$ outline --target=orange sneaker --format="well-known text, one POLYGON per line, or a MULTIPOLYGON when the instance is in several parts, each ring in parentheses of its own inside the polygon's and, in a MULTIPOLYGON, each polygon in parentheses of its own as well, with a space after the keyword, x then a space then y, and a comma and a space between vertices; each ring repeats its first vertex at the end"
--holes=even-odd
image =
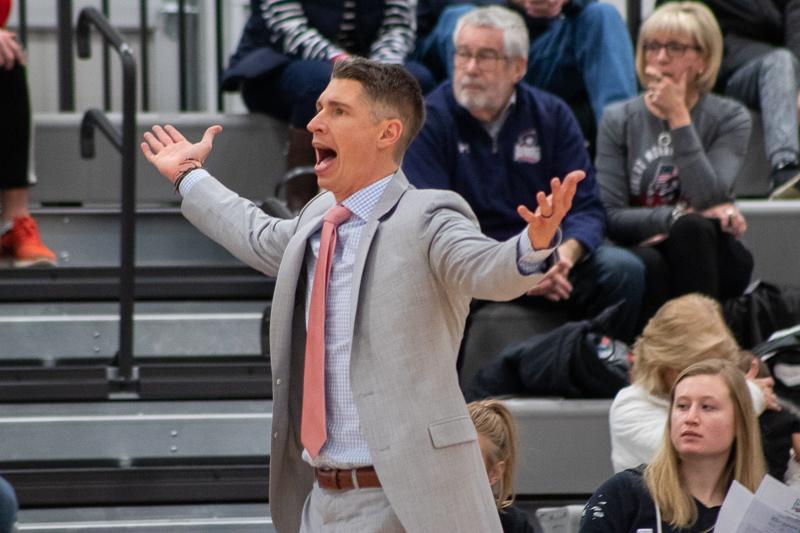
POLYGON ((3 254, 9 256, 13 259, 14 266, 23 267, 37 265, 56 265, 56 258, 54 253, 44 245, 41 239, 37 225, 31 215, 22 217, 15 217, 12 228, 0 236, 0 248, 3 254))

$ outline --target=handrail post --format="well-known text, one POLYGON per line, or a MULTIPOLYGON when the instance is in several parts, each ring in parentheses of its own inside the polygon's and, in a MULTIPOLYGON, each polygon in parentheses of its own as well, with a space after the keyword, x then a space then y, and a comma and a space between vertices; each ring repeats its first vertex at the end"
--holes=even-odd
POLYGON ((58 52, 59 96, 59 110, 63 112, 68 111, 74 111, 75 106, 74 89, 74 65, 72 53, 72 0, 57 0, 58 38, 59 43, 58 52))
POLYGON ((81 144, 83 153, 93 152, 91 130, 96 125, 109 139, 121 155, 121 187, 120 272, 120 315, 119 348, 117 359, 120 384, 124 387, 129 387, 135 382, 133 344, 133 310, 135 298, 135 214, 136 192, 135 180, 136 132, 135 116, 136 110, 136 62, 131 48, 123 39, 120 33, 93 7, 87 7, 80 12, 76 32, 79 58, 90 58, 90 25, 94 25, 100 32, 105 41, 116 50, 121 59, 123 83, 122 132, 118 133, 103 113, 96 109, 87 111, 81 129, 82 137, 81 144))

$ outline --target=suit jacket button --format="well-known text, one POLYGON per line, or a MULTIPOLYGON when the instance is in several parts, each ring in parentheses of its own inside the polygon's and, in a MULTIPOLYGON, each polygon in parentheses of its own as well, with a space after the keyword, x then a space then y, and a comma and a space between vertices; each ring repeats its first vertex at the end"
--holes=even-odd
POLYGON ((282 382, 281 378, 277 378, 276 381, 276 385, 280 386, 282 382))
POLYGON ((276 432, 273 433, 273 438, 276 439, 277 439, 278 435, 278 433, 276 432))

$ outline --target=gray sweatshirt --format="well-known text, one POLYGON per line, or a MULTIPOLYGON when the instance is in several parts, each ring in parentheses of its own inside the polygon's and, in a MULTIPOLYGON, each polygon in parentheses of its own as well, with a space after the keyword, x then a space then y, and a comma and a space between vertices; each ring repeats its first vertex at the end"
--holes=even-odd
POLYGON ((656 117, 647 109, 641 96, 610 105, 605 109, 598 132, 596 164, 597 177, 608 216, 608 237, 621 245, 634 245, 658 233, 666 233, 672 223, 671 210, 680 200, 697 211, 733 200, 733 184, 744 160, 750 133, 750 115, 742 105, 730 99, 710 94, 701 97, 690 111, 691 125, 670 130, 667 122, 656 117))

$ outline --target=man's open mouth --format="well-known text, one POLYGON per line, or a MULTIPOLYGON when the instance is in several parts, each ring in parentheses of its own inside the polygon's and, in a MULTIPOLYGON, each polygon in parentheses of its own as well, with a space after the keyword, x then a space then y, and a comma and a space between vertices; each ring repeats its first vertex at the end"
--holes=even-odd
POLYGON ((316 161, 315 170, 318 172, 323 171, 329 167, 333 162, 337 156, 337 152, 334 150, 326 147, 320 146, 315 146, 316 157, 316 161))

